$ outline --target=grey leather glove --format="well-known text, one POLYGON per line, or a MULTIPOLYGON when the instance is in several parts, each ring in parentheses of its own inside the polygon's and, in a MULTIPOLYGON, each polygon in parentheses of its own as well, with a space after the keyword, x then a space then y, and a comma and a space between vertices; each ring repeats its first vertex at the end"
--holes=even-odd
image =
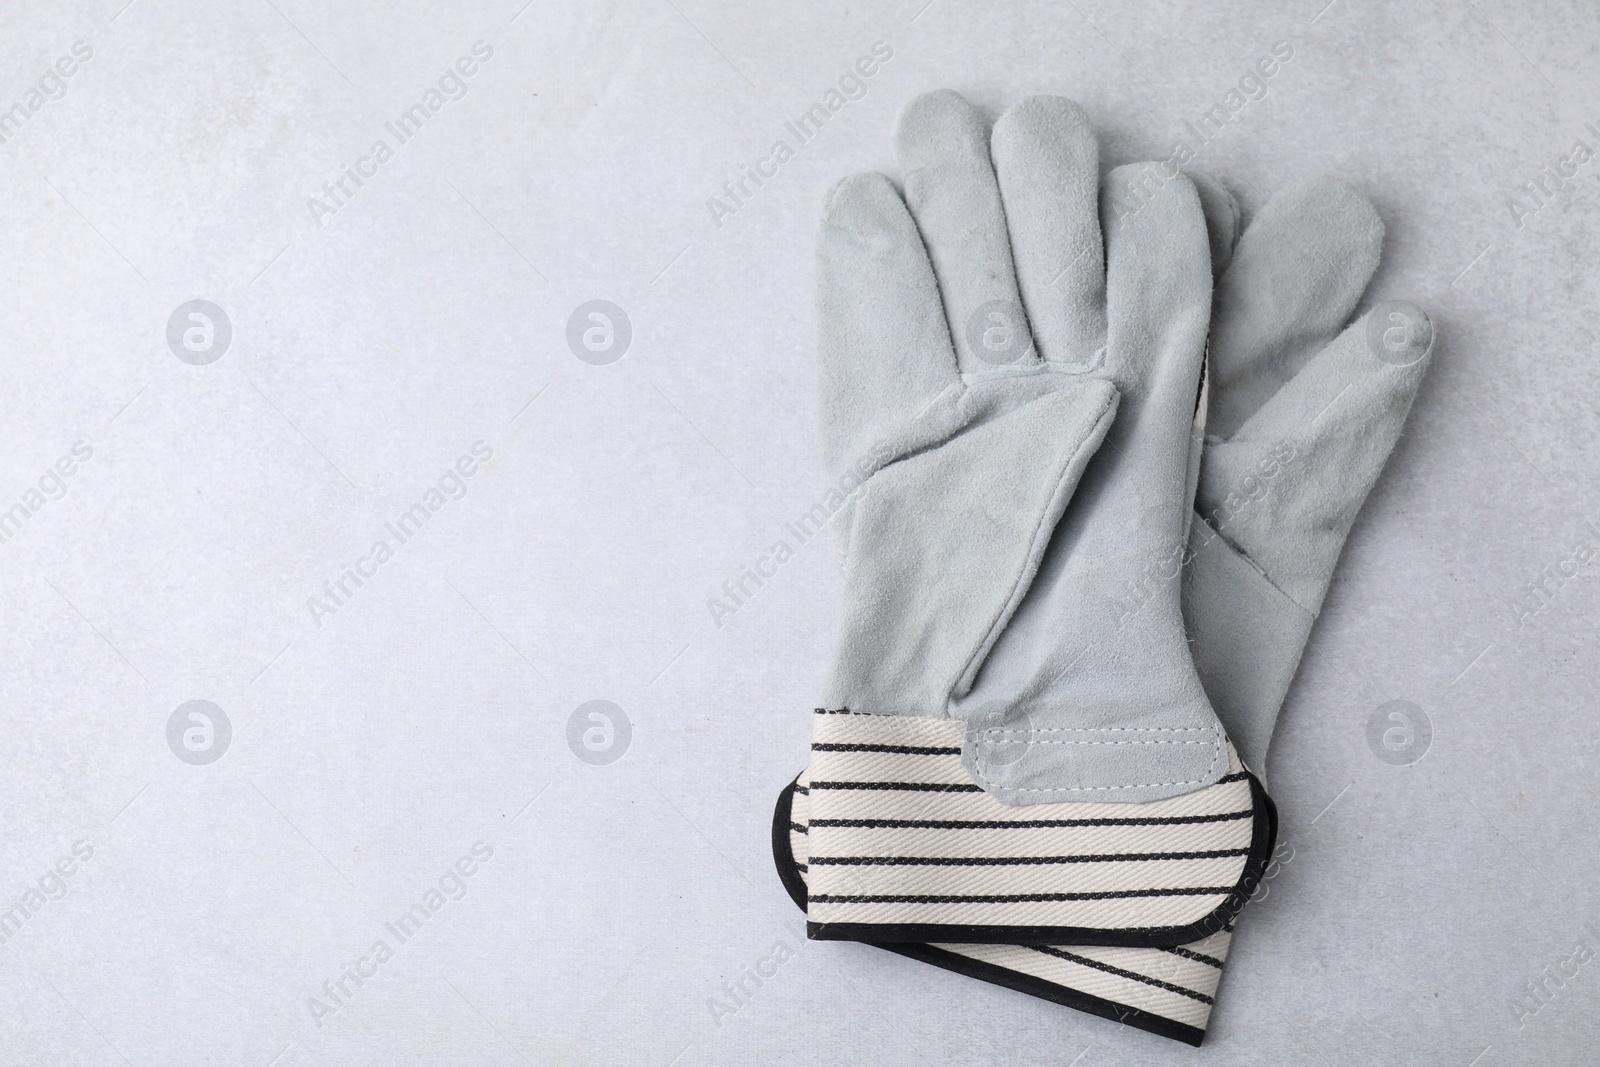
MULTIPOLYGON (((1378 264, 1383 226, 1368 201, 1336 178, 1315 178, 1284 189, 1266 206, 1236 245, 1238 209, 1219 183, 1192 174, 1205 206, 1219 280, 1212 326, 1211 413, 1184 573, 1183 606, 1197 663, 1217 711, 1251 767, 1263 768, 1273 728, 1350 526, 1396 441, 1431 355, 1434 331, 1415 304, 1387 301, 1341 332, 1378 264)), ((1168 947, 1117 947, 1045 944, 884 944, 899 953, 1196 1045, 1203 1039, 1231 939, 1231 923, 1200 940, 1168 947)), ((774 853, 785 885, 803 907, 810 845, 810 795, 805 774, 780 799, 773 827, 774 853)))

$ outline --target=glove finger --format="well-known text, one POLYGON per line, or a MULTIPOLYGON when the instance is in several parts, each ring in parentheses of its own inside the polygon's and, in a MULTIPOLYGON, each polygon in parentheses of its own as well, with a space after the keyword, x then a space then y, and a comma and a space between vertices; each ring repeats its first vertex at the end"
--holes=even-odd
POLYGON ((916 98, 903 110, 895 131, 896 156, 903 170, 906 200, 920 230, 942 294, 961 373, 969 373, 1037 362, 1027 319, 1019 297, 1001 197, 991 160, 985 122, 973 106, 952 90, 939 90, 916 98))
POLYGON ((1077 104, 1063 97, 1034 96, 1012 107, 997 121, 992 134, 993 161, 1004 205, 1019 288, 1038 351, 1044 360, 1092 369, 1103 359, 1106 332, 1104 257, 1098 210, 1099 172, 1097 139, 1087 117, 1077 104))
POLYGON ((1236 200, 1221 183, 1207 173, 1190 169, 1183 171, 1195 185, 1206 220, 1211 249, 1213 277, 1220 278, 1230 265, 1238 239, 1241 220, 1240 210, 1236 200))
POLYGON ((1166 176, 1158 163, 1119 166, 1107 178, 1101 209, 1107 250, 1108 373, 1124 396, 1124 414, 1129 404, 1179 391, 1177 431, 1185 440, 1192 416, 1211 303, 1211 257, 1205 219, 1195 188, 1185 175, 1166 176))
POLYGON ((1211 339, 1212 377, 1208 433, 1225 438, 1235 431, 1311 358, 1332 340, 1349 319, 1379 263, 1384 226, 1369 201, 1349 185, 1328 175, 1293 183, 1273 197, 1240 238, 1229 268, 1218 283, 1211 339))
POLYGON ((1416 305, 1403 301, 1385 302, 1348 328, 1267 401, 1230 439, 1207 446, 1196 507, 1207 522, 1238 550, 1248 557, 1277 588, 1314 615, 1318 611, 1347 533, 1399 435, 1430 358, 1435 334, 1430 320, 1416 305))
POLYGON ((843 179, 825 196, 818 240, 819 401, 825 464, 833 477, 848 471, 896 428, 911 422, 943 391, 959 386, 955 355, 948 336, 936 282, 914 222, 890 181, 881 174, 869 173, 843 179))

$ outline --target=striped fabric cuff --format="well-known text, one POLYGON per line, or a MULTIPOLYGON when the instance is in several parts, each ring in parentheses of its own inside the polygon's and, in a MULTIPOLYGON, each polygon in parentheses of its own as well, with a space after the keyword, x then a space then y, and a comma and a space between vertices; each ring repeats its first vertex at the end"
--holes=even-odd
POLYGON ((1056 944, 1165 947, 1206 939, 1225 929, 1258 882, 1270 855, 1275 827, 1264 790, 1229 746, 1229 771, 1219 782, 1184 796, 1140 804, 1083 802, 1017 807, 1003 804, 975 784, 960 762, 964 722, 819 711, 815 717, 810 782, 808 932, 812 938, 886 942, 1056 944))
MULTIPOLYGON (((1231 922, 1207 937, 1185 945, 1166 947, 1124 947, 1040 944, 878 943, 878 947, 956 972, 1196 1046, 1202 1043, 1231 939, 1231 922)), ((773 852, 780 877, 797 906, 806 909, 811 837, 810 810, 812 795, 805 772, 780 795, 773 822, 773 852)))

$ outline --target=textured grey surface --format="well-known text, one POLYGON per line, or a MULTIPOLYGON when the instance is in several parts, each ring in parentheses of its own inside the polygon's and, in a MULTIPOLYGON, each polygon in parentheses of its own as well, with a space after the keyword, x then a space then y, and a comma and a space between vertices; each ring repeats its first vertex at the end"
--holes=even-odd
POLYGON ((0 946, 0 1062, 7 1064, 736 1064, 1581 1063, 1600 1039, 1600 801, 1593 707, 1600 671, 1597 350, 1600 159, 1580 163, 1542 207, 1527 188, 1583 143, 1600 151, 1600 20, 1592 5, 1550 3, 1030 4, 751 5, 660 0, 328 7, 296 0, 13 6, 0 15, 4 119, 0 507, 23 504, 0 549, 0 693, 8 742, 0 756, 0 889, 19 907, 0 946), (819 500, 810 303, 813 220, 820 191, 850 170, 888 167, 892 118, 917 91, 950 85, 993 112, 1031 91, 1074 97, 1101 131, 1104 164, 1162 157, 1280 41, 1294 54, 1196 156, 1252 210, 1292 177, 1334 170, 1374 199, 1389 232, 1370 302, 1407 296, 1432 314, 1442 345, 1392 465, 1356 526, 1270 761, 1285 857, 1240 929, 1206 1048, 1196 1051, 855 945, 806 943, 767 858, 770 800, 801 760, 838 610, 839 574, 825 536, 802 540, 786 526, 819 500), (619 304, 633 327, 623 358, 597 366, 568 350, 567 319, 591 299, 619 304), (167 320, 196 298, 220 305, 233 327, 228 351, 204 366, 176 358, 167 320), (1408 767, 1376 756, 1367 722, 1395 699, 1427 714, 1432 744, 1408 767), (785 129, 881 40, 894 54, 805 145, 785 129), (406 144, 386 129, 481 39, 493 52, 406 144), (168 721, 190 700, 213 701, 232 727, 226 752, 189 752, 168 721), (306 203, 382 139, 393 155, 315 216, 306 203), (719 191, 781 139, 793 154, 739 205, 719 191), (307 604, 383 538, 394 555, 317 612, 307 604), (443 480, 442 505, 403 543, 385 528, 443 480), (80 40, 94 53, 59 84, 46 75, 80 40), (323 987, 357 964, 371 974, 336 1004, 323 987), (93 455, 60 484, 46 474, 80 442, 93 455), (446 475, 480 440, 493 456, 460 481, 446 475), (403 941, 386 927, 418 903, 426 916, 403 941))

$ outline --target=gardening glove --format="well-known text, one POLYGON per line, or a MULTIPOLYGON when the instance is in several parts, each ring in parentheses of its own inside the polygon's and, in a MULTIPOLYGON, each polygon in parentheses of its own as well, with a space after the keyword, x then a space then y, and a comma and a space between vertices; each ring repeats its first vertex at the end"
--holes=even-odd
MULTIPOLYGON (((1192 525, 1184 571, 1183 605, 1195 656, 1215 708, 1252 767, 1262 768, 1275 722, 1348 530, 1397 439, 1431 354, 1433 334, 1428 318, 1412 303, 1385 302, 1339 334, 1378 265, 1383 226, 1368 201, 1337 179, 1323 177, 1297 183, 1273 198, 1234 248, 1239 216, 1232 198, 1216 181, 1194 174, 1208 220, 1218 284, 1212 328, 1211 433, 1201 463, 1199 517, 1192 525)), ((1195 1045, 1203 1039, 1233 931, 1230 923, 1201 941, 1158 949, 1056 945, 883 944, 895 952, 1195 1045)), ((780 798, 773 827, 773 848, 784 885, 804 908, 810 831, 808 780, 804 773, 780 798)))

